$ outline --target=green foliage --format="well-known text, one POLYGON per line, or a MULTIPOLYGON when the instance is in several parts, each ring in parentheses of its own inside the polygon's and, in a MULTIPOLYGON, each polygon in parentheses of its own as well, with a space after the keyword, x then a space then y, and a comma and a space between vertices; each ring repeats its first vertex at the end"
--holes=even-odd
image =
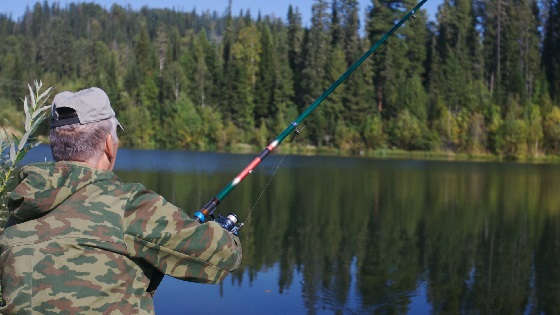
POLYGON ((468 126, 467 143, 467 152, 476 154, 481 153, 485 151, 487 140, 487 132, 485 124, 484 116, 478 112, 474 112, 470 117, 468 126))
POLYGON ((232 82, 233 92, 233 99, 228 100, 231 110, 231 116, 234 123, 239 127, 244 129, 248 129, 254 125, 253 111, 255 106, 254 89, 257 82, 257 72, 260 59, 261 47, 258 37, 258 31, 255 26, 247 26, 240 30, 238 39, 234 44, 231 51, 233 60, 232 58, 231 70, 235 77, 232 82))
POLYGON ((437 131, 444 146, 444 149, 453 149, 459 146, 460 135, 461 131, 456 116, 447 108, 445 107, 441 109, 439 120, 435 121, 435 126, 437 131))
MULTIPOLYGON (((122 136, 124 145, 142 148, 178 148, 198 150, 227 150, 235 147, 262 144, 264 140, 281 131, 393 25, 416 0, 372 0, 364 21, 360 21, 358 0, 314 0, 309 23, 302 21, 298 8, 288 7, 286 20, 268 16, 253 20, 249 14, 210 14, 145 8, 139 11, 117 6, 107 10, 96 4, 76 4, 60 7, 37 3, 20 22, 2 15, 0 54, 0 113, 4 119, 0 123, 7 128, 18 128, 18 112, 13 106, 23 92, 21 83, 40 74, 48 84, 56 84, 58 88, 76 90, 95 85, 106 90, 127 131, 122 136), (360 32, 360 23, 365 24, 365 32, 360 32)), ((332 152, 341 146, 354 152, 387 145, 394 148, 419 150, 437 148, 456 152, 505 154, 510 156, 535 155, 544 152, 555 154, 560 149, 554 130, 554 107, 559 106, 560 85, 558 47, 560 12, 558 1, 543 5, 534 0, 444 0, 438 11, 437 22, 428 21, 426 10, 421 10, 382 46, 305 121, 305 132, 297 138, 298 145, 323 147, 332 152), (519 134, 520 120, 525 122, 526 137, 519 134), (527 145, 511 143, 523 139, 527 145)))
POLYGON ((425 127, 417 117, 410 113, 408 109, 405 109, 399 113, 392 123, 391 137, 392 141, 396 146, 410 150, 427 149, 427 144, 424 139, 425 127))
POLYGON ((373 149, 377 149, 383 147, 386 141, 386 136, 383 129, 383 123, 380 115, 373 115, 368 117, 365 123, 363 132, 363 136, 368 147, 373 149))
POLYGON ((499 153, 499 148, 501 148, 503 144, 503 140, 499 131, 501 130, 503 122, 501 115, 500 108, 495 105, 491 105, 487 110, 487 118, 488 122, 487 126, 489 146, 489 149, 496 153, 499 153))
POLYGON ((521 119, 517 119, 510 114, 504 121, 501 127, 500 134, 501 140, 501 146, 498 148, 501 153, 510 158, 522 157, 526 156, 527 152, 527 125, 525 121, 521 119))
POLYGON ((126 108, 119 113, 120 122, 125 126, 127 132, 123 133, 122 140, 123 145, 131 147, 154 148, 156 147, 155 138, 155 134, 152 117, 146 107, 139 106, 131 102, 130 97, 126 94, 121 97, 122 103, 127 104, 126 108))
POLYGON ((2 117, 0 120, 0 125, 4 128, 12 128, 16 130, 22 130, 24 127, 24 117, 23 119, 24 114, 18 111, 16 106, 8 99, 0 99, 0 117, 2 117))
POLYGON ((199 108, 199 114, 200 118, 203 123, 201 127, 201 139, 206 141, 200 144, 199 150, 224 150, 223 136, 222 134, 224 131, 223 124, 223 120, 220 112, 208 106, 204 106, 206 107, 199 108))
POLYGON ((356 130, 352 128, 347 126, 344 122, 340 122, 336 127, 335 131, 334 140, 336 146, 343 151, 351 151, 356 148, 356 143, 359 143, 360 139, 360 135, 356 130))
POLYGON ((544 120, 544 138, 550 148, 552 148, 556 153, 559 148, 560 142, 560 108, 554 106, 550 112, 545 115, 544 120))
POLYGON ((267 145, 267 141, 270 140, 268 134, 268 128, 264 120, 261 120, 260 126, 255 135, 256 140, 256 144, 260 147, 264 147, 267 145))
POLYGON ((422 121, 426 121, 427 117, 427 102, 428 98, 419 76, 415 75, 411 77, 406 79, 404 83, 403 91, 399 94, 398 98, 398 102, 402 107, 407 109, 422 121))
POLYGON ((173 135, 176 137, 171 143, 175 143, 175 146, 179 145, 179 148, 195 150, 204 145, 203 131, 202 128, 203 122, 191 100, 186 95, 182 95, 174 105, 175 109, 172 115, 173 119, 173 126, 170 130, 169 137, 173 135))
POLYGON ((527 128, 527 142, 529 153, 533 156, 538 155, 541 147, 543 138, 544 136, 542 124, 542 119, 541 112, 539 107, 534 105, 530 105, 528 109, 527 128))
POLYGON ((560 98, 560 57, 558 53, 560 49, 560 1, 548 1, 549 8, 548 17, 545 27, 546 28, 544 41, 543 58, 545 66, 545 70, 549 83, 550 95, 558 101, 560 98))

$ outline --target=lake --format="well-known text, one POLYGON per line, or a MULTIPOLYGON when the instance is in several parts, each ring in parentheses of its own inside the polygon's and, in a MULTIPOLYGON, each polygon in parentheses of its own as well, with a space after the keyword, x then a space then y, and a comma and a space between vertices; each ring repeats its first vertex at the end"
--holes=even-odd
MULTIPOLYGON (((414 314, 438 313, 513 314, 560 314, 560 165, 504 163, 484 163, 289 156, 273 155, 228 196, 218 210, 224 214, 234 209, 245 223, 241 235, 244 256, 241 268, 230 275, 219 285, 201 285, 165 277, 155 296, 156 312, 160 314, 343 314, 381 313, 414 314)), ((115 172, 124 180, 139 182, 156 191, 191 214, 226 185, 253 157, 249 155, 162 151, 120 150, 115 172)), ((30 154, 27 162, 51 158, 48 148, 42 145, 30 154)))

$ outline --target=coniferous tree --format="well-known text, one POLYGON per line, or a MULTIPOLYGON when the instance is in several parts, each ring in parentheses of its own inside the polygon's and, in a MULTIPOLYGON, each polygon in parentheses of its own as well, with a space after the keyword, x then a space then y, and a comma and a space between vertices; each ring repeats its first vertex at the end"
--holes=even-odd
POLYGON ((262 49, 262 52, 258 69, 258 83, 255 88, 255 108, 254 117, 255 121, 260 121, 271 116, 271 110, 274 106, 274 90, 277 67, 275 63, 275 55, 276 53, 272 36, 270 29, 265 23, 261 23, 260 28, 260 45, 262 49))
POLYGON ((302 52, 304 31, 302 25, 301 15, 297 7, 295 9, 290 5, 288 9, 287 41, 288 49, 288 61, 294 77, 294 97, 293 102, 301 108, 304 102, 303 98, 304 90, 301 84, 302 77, 303 59, 302 52))
POLYGON ((539 19, 540 14, 537 1, 535 0, 521 0, 513 5, 513 9, 510 15, 512 17, 511 30, 510 32, 514 38, 511 42, 512 46, 508 48, 509 54, 511 59, 509 62, 512 74, 509 83, 509 92, 516 94, 523 103, 528 103, 535 88, 535 83, 540 71, 540 53, 539 49, 541 34, 539 30, 540 26, 539 19))
MULTIPOLYGON (((395 39, 393 38, 388 43, 379 49, 376 54, 376 61, 373 65, 373 75, 375 90, 375 95, 377 110, 386 116, 384 111, 388 101, 388 86, 390 82, 395 80, 395 68, 391 61, 391 57, 393 56, 393 52, 398 50, 395 39)), ((376 43, 397 18, 397 11, 392 5, 392 1, 378 0, 372 0, 372 5, 368 8, 367 23, 366 29, 368 34, 368 38, 371 43, 376 43)))
POLYGON ((229 108, 231 108, 232 118, 233 122, 239 127, 248 130, 254 127, 254 122, 253 113, 255 106, 254 91, 257 80, 258 68, 260 60, 261 47, 256 26, 250 25, 241 29, 238 37, 231 50, 232 58, 231 64, 233 75, 232 80, 233 98, 229 100, 229 108))
MULTIPOLYGON (((303 107, 309 105, 321 94, 328 84, 327 75, 327 65, 329 48, 330 42, 328 4, 325 0, 315 0, 312 9, 312 24, 308 32, 305 44, 304 66, 302 72, 301 86, 305 92, 302 99, 303 103, 298 105, 303 107)), ((308 133, 314 141, 320 145, 325 141, 322 134, 326 127, 327 123, 324 112, 324 108, 320 108, 312 119, 306 124, 309 128, 310 132, 308 133)))
POLYGON ((543 53, 543 64, 547 77, 549 83, 550 93, 554 99, 558 100, 560 96, 560 57, 558 53, 560 49, 560 1, 556 0, 548 0, 548 6, 550 9, 547 20, 545 30, 543 53))
MULTIPOLYGON (((378 51, 374 65, 374 83, 376 90, 376 95, 378 111, 386 117, 394 117, 403 108, 398 102, 399 88, 405 80, 414 76, 421 76, 424 72, 422 66, 426 56, 425 49, 426 33, 425 24, 427 17, 424 10, 417 13, 420 23, 408 25, 396 33, 401 35, 394 36, 389 40, 378 51)), ((402 11, 412 5, 412 1, 404 0, 395 1, 383 0, 372 0, 372 6, 369 10, 367 28, 369 39, 372 43, 378 41, 385 32, 392 27, 394 23, 402 17, 402 11)))
MULTIPOLYGON (((360 129, 363 124, 367 116, 372 113, 375 105, 373 97, 373 84, 371 78, 371 63, 376 62, 369 58, 349 79, 345 85, 343 97, 344 108, 342 116, 350 125, 360 129)), ((360 36, 359 5, 357 0, 341 0, 343 40, 343 47, 345 51, 345 58, 347 67, 359 59, 365 50, 369 48, 369 42, 362 43, 360 36)), ((373 55, 373 60, 377 57, 373 55)))
POLYGON ((209 45, 206 33, 203 29, 194 38, 192 44, 192 59, 193 66, 191 83, 192 81, 192 89, 191 89, 194 102, 199 106, 206 106, 208 102, 207 99, 209 94, 211 83, 210 70, 207 64, 207 59, 206 55, 209 45))
POLYGON ((232 47, 234 43, 236 35, 233 18, 231 10, 231 2, 230 0, 227 10, 226 25, 223 40, 221 44, 222 51, 221 58, 223 61, 221 64, 222 68, 221 75, 218 79, 218 84, 222 89, 221 93, 220 106, 227 118, 231 119, 231 111, 228 106, 230 101, 234 96, 233 85, 234 73, 232 53, 232 47))
POLYGON ((508 45, 508 38, 506 32, 506 26, 508 22, 508 18, 507 14, 508 8, 511 4, 511 0, 498 0, 494 1, 488 0, 481 0, 481 12, 483 12, 481 16, 483 29, 485 66, 487 83, 495 101, 501 105, 506 103, 507 94, 507 90, 505 86, 507 81, 507 73, 504 69, 504 63, 505 59, 504 50, 508 45))
POLYGON ((282 36, 277 36, 276 47, 277 53, 274 60, 275 74, 273 98, 272 115, 274 115, 273 126, 269 129, 278 132, 286 128, 288 122, 294 120, 297 114, 297 105, 293 102, 295 93, 295 84, 294 75, 289 63, 289 49, 287 37, 287 33, 281 33, 282 36))

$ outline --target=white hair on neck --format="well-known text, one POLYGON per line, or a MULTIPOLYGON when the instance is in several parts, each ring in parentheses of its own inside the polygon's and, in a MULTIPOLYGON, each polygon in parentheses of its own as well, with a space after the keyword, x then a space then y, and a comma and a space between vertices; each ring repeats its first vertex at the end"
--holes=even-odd
POLYGON ((117 121, 114 117, 109 119, 87 124, 75 124, 63 126, 51 129, 49 138, 53 156, 56 161, 80 161, 84 162, 101 155, 104 149, 105 141, 108 134, 110 134, 114 142, 118 144, 117 127, 117 121))

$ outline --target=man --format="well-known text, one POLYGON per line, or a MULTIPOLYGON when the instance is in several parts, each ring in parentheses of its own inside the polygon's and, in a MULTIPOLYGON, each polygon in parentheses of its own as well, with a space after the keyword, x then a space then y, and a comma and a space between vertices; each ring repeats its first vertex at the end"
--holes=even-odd
POLYGON ((112 172, 118 151, 118 140, 116 129, 119 124, 106 94, 97 87, 75 93, 63 92, 56 95, 52 103, 50 141, 55 163, 41 163, 23 167, 18 176, 19 184, 9 196, 10 217, 7 226, 0 238, 0 276, 3 292, 0 313, 50 313, 54 314, 99 313, 118 313, 122 314, 153 313, 152 296, 163 274, 186 280, 209 283, 219 282, 228 272, 238 267, 241 261, 241 247, 239 239, 213 222, 200 224, 192 220, 186 213, 139 184, 122 183, 112 172))

